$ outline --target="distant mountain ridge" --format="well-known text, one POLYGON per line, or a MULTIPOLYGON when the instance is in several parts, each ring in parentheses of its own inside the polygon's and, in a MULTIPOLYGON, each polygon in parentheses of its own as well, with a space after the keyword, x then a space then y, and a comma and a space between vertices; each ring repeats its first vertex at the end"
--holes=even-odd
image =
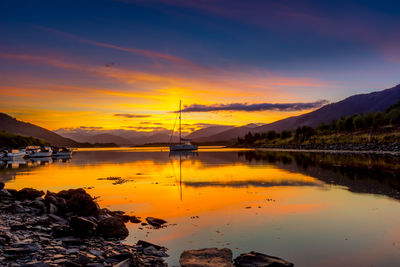
POLYGON ((64 137, 71 139, 78 142, 87 143, 114 143, 120 145, 130 145, 134 143, 131 140, 115 135, 107 133, 103 133, 92 135, 77 133, 63 133, 59 135, 61 135, 64 137))
POLYGON ((30 136, 43 140, 56 146, 77 146, 78 144, 76 141, 63 137, 51 131, 36 125, 18 120, 4 113, 0 113, 0 130, 2 130, 14 134, 31 137, 30 136))
POLYGON ((247 132, 257 133, 266 132, 272 130, 278 131, 287 130, 294 130, 300 126, 308 126, 315 127, 323 122, 327 123, 333 120, 338 119, 343 116, 348 116, 361 113, 374 112, 383 111, 400 100, 400 84, 392 88, 380 91, 370 93, 354 95, 338 102, 329 104, 311 112, 297 116, 291 117, 258 127, 250 128, 248 126, 236 127, 220 133, 206 137, 193 140, 199 142, 205 142, 226 141, 235 139, 235 138, 244 136, 247 132))

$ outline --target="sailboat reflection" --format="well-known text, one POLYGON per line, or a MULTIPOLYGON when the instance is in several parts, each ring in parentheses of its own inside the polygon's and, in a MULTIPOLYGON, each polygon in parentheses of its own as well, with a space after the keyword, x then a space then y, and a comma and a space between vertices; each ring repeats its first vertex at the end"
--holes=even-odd
MULTIPOLYGON (((198 157, 198 155, 199 155, 197 151, 170 151, 169 155, 170 159, 179 158, 179 178, 180 198, 181 202, 183 198, 182 195, 182 160, 186 160, 191 158, 194 157, 198 157)), ((175 172, 173 162, 171 161, 173 172, 176 179, 175 172)))

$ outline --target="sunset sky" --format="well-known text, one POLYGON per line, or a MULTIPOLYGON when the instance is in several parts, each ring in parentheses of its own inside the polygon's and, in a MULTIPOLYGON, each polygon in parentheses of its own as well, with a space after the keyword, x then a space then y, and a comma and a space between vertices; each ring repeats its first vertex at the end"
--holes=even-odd
POLYGON ((400 5, 399 1, 330 1, 303 1, 181 0, 33 1, 1 0, 0 8, 0 111, 52 130, 63 128, 120 129, 144 131, 170 129, 173 125, 180 98, 185 106, 183 118, 187 129, 197 129, 211 124, 242 125, 249 123, 266 123, 312 110, 326 103, 340 100, 351 95, 389 88, 400 83, 400 5))

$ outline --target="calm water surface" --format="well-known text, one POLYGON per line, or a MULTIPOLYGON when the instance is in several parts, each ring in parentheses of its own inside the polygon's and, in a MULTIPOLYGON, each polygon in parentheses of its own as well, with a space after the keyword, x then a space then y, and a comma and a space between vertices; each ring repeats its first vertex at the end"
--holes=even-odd
POLYGON ((343 155, 222 149, 201 149, 198 154, 170 155, 165 148, 120 148, 116 149, 83 149, 75 152, 71 160, 31 162, 27 164, 17 163, 1 167, 0 180, 7 182, 6 187, 19 189, 26 187, 55 191, 70 188, 85 187, 92 196, 99 196, 99 205, 143 217, 152 216, 166 219, 169 223, 168 228, 154 229, 136 224, 127 224, 131 234, 126 241, 130 244, 142 239, 168 247, 170 256, 167 260, 171 265, 178 264, 180 254, 183 250, 210 247, 229 247, 235 255, 253 250, 284 258, 295 263, 295 266, 400 266, 400 202, 399 187, 400 161, 395 157, 357 155, 347 154, 343 155), (109 177, 122 177, 117 184, 115 180, 100 179, 109 177))

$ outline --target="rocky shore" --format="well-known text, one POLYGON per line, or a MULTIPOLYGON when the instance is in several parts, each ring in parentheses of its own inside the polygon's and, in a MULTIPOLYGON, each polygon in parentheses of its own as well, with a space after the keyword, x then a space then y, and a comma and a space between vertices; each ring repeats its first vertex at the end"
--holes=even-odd
MULTIPOLYGON (((20 190, 6 189, 2 188, 0 192, 0 266, 90 266, 94 267, 109 266, 167 266, 163 258, 167 256, 167 249, 141 240, 134 246, 124 244, 120 241, 128 235, 128 230, 124 224, 128 221, 139 223, 138 217, 125 215, 124 212, 101 209, 91 196, 82 189, 65 190, 57 193, 39 191, 34 189, 27 188, 20 190)), ((154 218, 147 218, 156 227, 160 227, 165 221, 154 218)), ((0 184, 1 188, 4 184, 0 184)))
MULTIPOLYGON (((168 222, 164 220, 152 217, 147 217, 145 222, 141 222, 139 217, 126 215, 121 211, 111 211, 105 208, 101 209, 92 197, 83 189, 76 189, 64 190, 57 193, 40 191, 32 188, 25 188, 18 191, 13 189, 4 189, 4 184, 0 182, 0 266, 46 267, 51 266, 65 266, 78 267, 82 266, 99 267, 107 266, 122 267, 168 266, 163 258, 168 257, 167 248, 141 240, 134 245, 123 244, 122 240, 128 236, 129 232, 125 225, 126 222, 148 224, 156 228, 162 227, 168 222)), ((239 267, 258 266, 290 267, 294 265, 282 259, 255 252, 242 254, 233 260, 231 250, 227 248, 207 248, 198 250, 188 250, 181 253, 180 263, 181 267, 200 267, 235 266, 239 267)))
POLYGON ((377 152, 400 152, 400 143, 363 143, 365 144, 359 143, 345 143, 325 144, 319 143, 317 144, 298 144, 276 145, 264 146, 255 148, 259 148, 283 149, 300 150, 307 150, 340 151, 354 151, 377 152))

